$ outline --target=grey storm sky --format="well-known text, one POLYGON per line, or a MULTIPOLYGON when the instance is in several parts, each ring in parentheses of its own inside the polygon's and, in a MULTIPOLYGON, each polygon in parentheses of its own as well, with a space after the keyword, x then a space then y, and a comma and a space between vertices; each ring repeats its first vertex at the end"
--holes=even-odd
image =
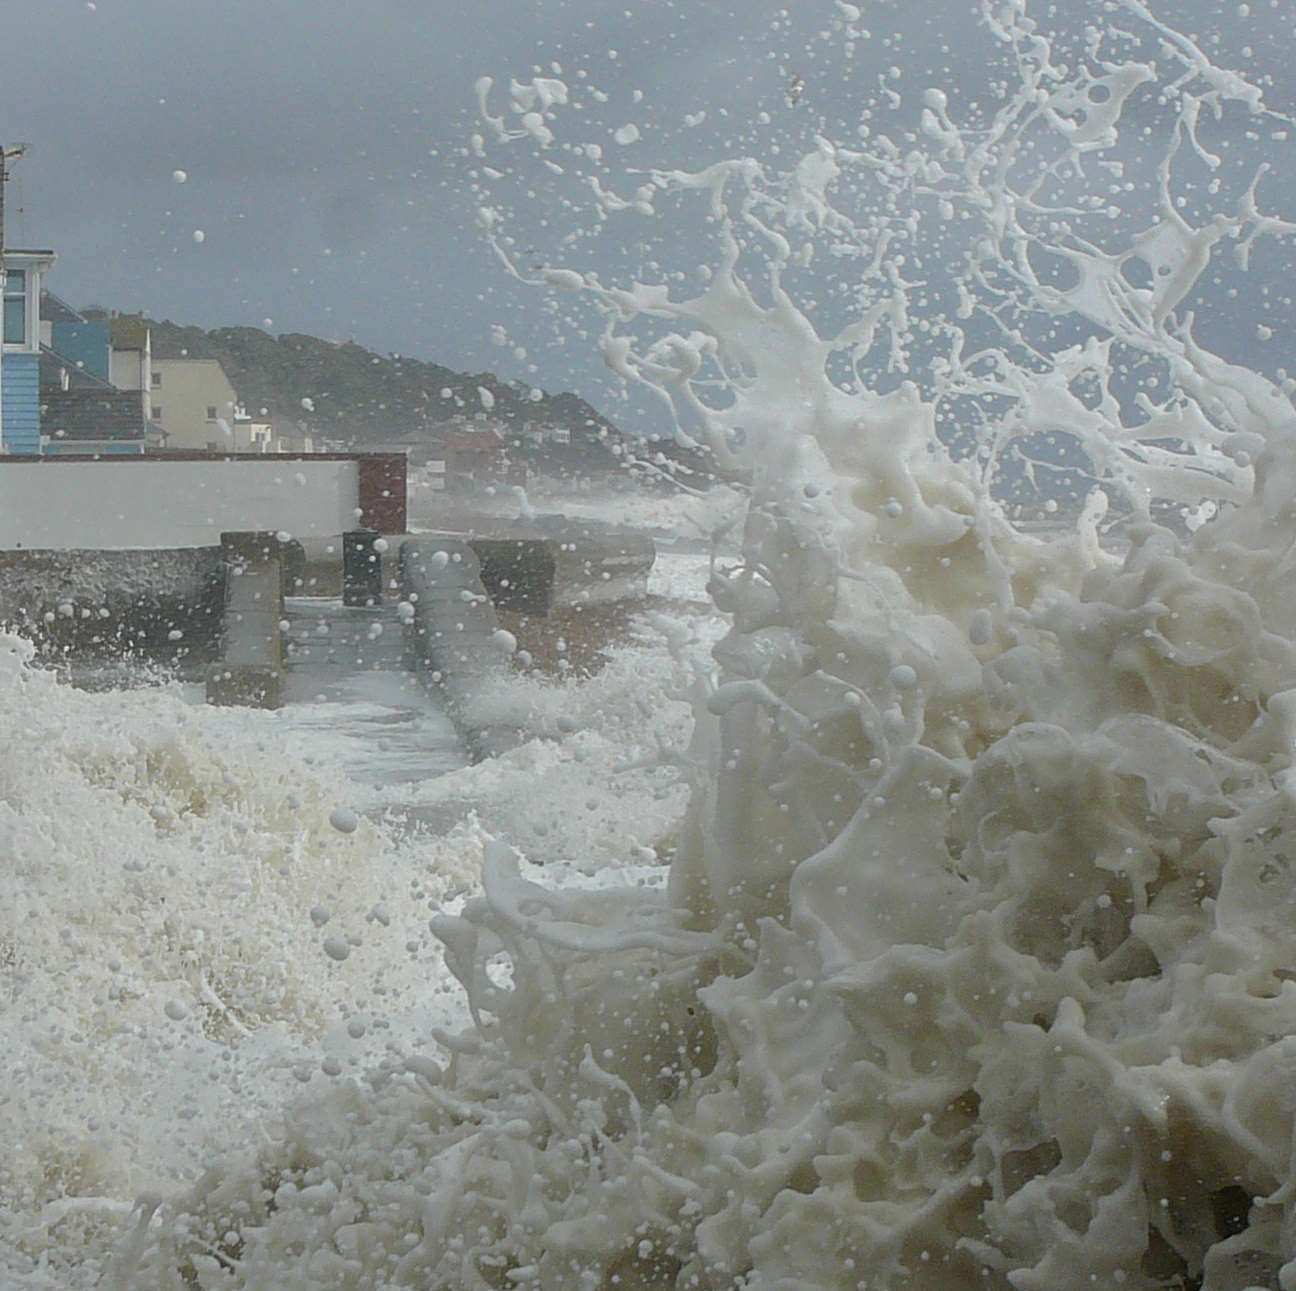
MULTIPOLYGON (((506 277, 476 227, 465 143, 477 120, 473 86, 479 76, 526 79, 560 65, 563 79, 601 88, 607 100, 583 107, 583 138, 602 140, 613 164, 694 166, 742 153, 760 155, 780 139, 787 160, 820 129, 838 138, 856 116, 860 81, 817 76, 839 10, 832 0, 135 0, 0 0, 0 20, 10 33, 0 79, 0 137, 32 143, 10 186, 9 245, 50 245, 60 256, 50 287, 76 304, 96 303, 205 326, 243 324, 343 338, 473 371, 490 369, 552 389, 575 388, 606 408, 607 380, 586 334, 559 323, 541 294, 506 277), (616 145, 612 132, 632 121, 642 130, 634 147, 616 145), (786 94, 791 76, 807 83, 803 99, 790 106, 786 94)), ((930 6, 859 0, 876 39, 854 72, 866 82, 914 54, 970 92, 986 74, 959 33, 970 20, 971 0, 935 0, 930 6)), ((1291 0, 1255 0, 1248 13, 1218 0, 1177 0, 1153 6, 1182 29, 1209 34, 1222 60, 1277 80, 1271 99, 1290 111, 1292 39, 1281 16, 1291 0)), ((566 217, 539 170, 513 221, 548 233, 566 217)))

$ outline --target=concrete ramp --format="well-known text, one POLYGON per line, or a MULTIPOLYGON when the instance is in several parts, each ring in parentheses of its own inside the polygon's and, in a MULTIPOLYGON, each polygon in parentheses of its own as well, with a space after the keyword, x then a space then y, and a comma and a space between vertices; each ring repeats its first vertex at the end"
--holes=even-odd
POLYGON ((285 602, 285 717, 295 726, 329 740, 352 778, 362 783, 386 786, 421 780, 463 766, 467 758, 454 726, 436 699, 407 665, 403 626, 394 607, 349 608, 332 599, 288 598, 285 602))
POLYGON ((291 703, 309 685, 326 689, 351 676, 377 672, 403 672, 407 667, 402 627, 395 605, 382 605, 375 608, 351 608, 332 598, 292 598, 285 598, 285 660, 291 703))

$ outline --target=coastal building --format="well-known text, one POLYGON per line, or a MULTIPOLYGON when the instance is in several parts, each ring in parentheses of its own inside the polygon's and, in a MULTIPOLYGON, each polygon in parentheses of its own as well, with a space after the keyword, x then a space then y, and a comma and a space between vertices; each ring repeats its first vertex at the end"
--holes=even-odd
POLYGON ((21 454, 39 454, 41 445, 40 409, 41 287, 43 275, 54 265, 55 257, 53 251, 5 249, 3 269, 3 326, 0 347, 0 452, 21 454))
POLYGON ((162 358, 154 356, 151 360, 152 422, 165 434, 167 450, 228 452, 261 450, 235 444, 235 419, 240 407, 237 394, 218 360, 197 358, 162 358))
POLYGON ((233 452, 267 453, 280 451, 275 442, 273 421, 266 417, 253 417, 243 409, 236 407, 233 419, 233 452))
POLYGON ((40 321, 42 354, 50 350, 72 364, 77 370, 106 383, 111 383, 111 325, 107 317, 88 318, 50 290, 41 291, 41 308, 40 321))
POLYGON ((40 451, 45 454, 102 454, 141 453, 152 445, 146 405, 147 391, 137 389, 118 390, 108 377, 112 370, 112 327, 107 318, 89 319, 47 290, 41 296, 40 395, 40 451))
POLYGON ((444 487, 447 491, 470 492, 498 485, 525 485, 527 479, 526 464, 509 456, 503 431, 493 425, 449 430, 443 437, 444 487))
MULTIPOLYGON (((146 386, 140 384, 138 354, 133 367, 115 358, 113 325, 107 319, 89 319, 42 286, 56 257, 48 250, 6 250, 3 303, 3 368, 0 374, 0 446, 6 454, 143 453, 150 440, 146 386), (112 379, 115 367, 119 375, 133 370, 136 380, 123 391, 112 379)), ((147 356, 147 332, 145 328, 144 352, 147 356)))

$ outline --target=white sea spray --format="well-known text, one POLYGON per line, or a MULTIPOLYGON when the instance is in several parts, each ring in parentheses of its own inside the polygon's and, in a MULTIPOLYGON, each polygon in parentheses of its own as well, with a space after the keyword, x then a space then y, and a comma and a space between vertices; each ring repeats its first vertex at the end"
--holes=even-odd
POLYGON ((439 956, 425 933, 428 904, 475 883, 480 846, 470 821, 443 840, 406 842, 398 857, 385 833, 362 820, 345 837, 329 824, 330 810, 353 789, 331 765, 312 764, 292 752, 274 714, 194 708, 169 686, 87 695, 36 666, 28 642, 0 634, 0 857, 0 1043, 5 1055, 0 1097, 5 1132, 0 1164, 0 1285, 68 1288, 95 1285, 110 1235, 128 1217, 132 1195, 172 1191, 199 1172, 218 1144, 249 1143, 330 1059, 341 1072, 362 1071, 385 1055, 384 1040, 413 1052, 430 1027, 463 1015, 443 991, 425 989, 439 956), (354 952, 345 970, 330 963, 309 908, 321 902, 354 952), (399 1015, 366 1042, 343 1033, 349 1018, 399 1015), (388 926, 368 917, 383 901, 388 926))
MULTIPOLYGON (((279 1124, 282 1110, 313 1088, 353 1082, 385 1064, 430 1072, 440 1061, 435 1032, 462 1027, 466 1013, 427 920, 478 887, 483 826, 526 847, 529 857, 565 882, 604 883, 593 867, 651 882, 664 875, 655 847, 669 848, 686 793, 672 768, 648 767, 658 739, 676 740, 689 729, 688 705, 672 699, 681 668, 655 646, 661 630, 645 625, 597 677, 568 686, 519 677, 495 702, 536 738, 499 760, 420 783, 377 789, 346 775, 355 751, 320 734, 291 707, 278 714, 195 706, 165 681, 123 692, 82 693, 37 667, 28 642, 0 637, 0 728, 8 733, 0 773, 0 1036, 5 1055, 0 1088, 7 1145, 0 1159, 0 1285, 32 1291, 72 1291, 97 1286, 120 1236, 132 1224, 132 1197, 171 1196, 211 1164, 236 1176, 279 1124), (417 816, 396 838, 381 822, 386 811, 417 816)), ((689 625, 661 619, 688 649, 689 625)))
MULTIPOLYGON (((817 148, 784 175, 748 159, 653 176, 650 208, 700 195, 724 251, 699 294, 563 278, 605 311, 607 361, 668 404, 682 437, 706 445, 751 494, 738 570, 715 569, 711 591, 734 625, 697 685, 690 808, 665 895, 646 887, 564 892, 526 880, 509 846, 486 845, 480 896, 435 926, 477 1025, 445 1043, 451 1061, 394 1068, 291 1112, 282 1138, 251 1168, 218 1167, 178 1205, 144 1207, 115 1267, 116 1286, 542 1288, 1017 1288, 1296 1288, 1296 941, 1292 936, 1296 630, 1288 587, 1296 538, 1296 413, 1283 389, 1207 350, 1185 308, 1221 247, 1294 230, 1262 212, 1259 176, 1196 215, 1175 200, 1176 158, 1212 167, 1211 119, 1264 112, 1260 93, 1129 0, 1122 0, 1064 54, 1017 4, 984 7, 984 27, 1012 73, 1001 101, 967 127, 940 92, 925 96, 922 144, 817 148), (1067 533, 1041 539, 1018 530, 1001 500, 1016 445, 1061 432, 1089 490, 1067 533), (1083 197, 1134 109, 1160 103, 1167 141, 1150 224, 1122 221, 1083 197), (907 274, 897 231, 929 211, 970 221, 964 266, 928 295, 941 352, 915 365, 918 286, 907 274), (786 284, 822 245, 860 268, 859 315, 825 340, 786 284), (867 182, 877 201, 858 219, 846 204, 867 182), (961 455, 954 412, 980 428, 961 455)), ((502 146, 552 135, 491 118, 483 82, 482 113, 502 146)))

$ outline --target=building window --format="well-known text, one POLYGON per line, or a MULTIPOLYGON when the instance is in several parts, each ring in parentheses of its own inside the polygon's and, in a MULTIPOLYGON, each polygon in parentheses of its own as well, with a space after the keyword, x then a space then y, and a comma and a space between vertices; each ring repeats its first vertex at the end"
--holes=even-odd
POLYGON ((3 307, 3 343, 23 345, 26 341, 26 272, 22 270, 11 270, 5 276, 3 307))
POLYGON ((209 405, 206 411, 206 419, 210 421, 217 419, 217 406, 209 405))
POLYGON ((151 385, 155 388, 160 387, 162 383, 162 374, 158 372, 151 372, 151 385))
POLYGON ((151 409, 151 416, 153 420, 158 421, 162 420, 162 407, 158 404, 154 404, 151 409))

